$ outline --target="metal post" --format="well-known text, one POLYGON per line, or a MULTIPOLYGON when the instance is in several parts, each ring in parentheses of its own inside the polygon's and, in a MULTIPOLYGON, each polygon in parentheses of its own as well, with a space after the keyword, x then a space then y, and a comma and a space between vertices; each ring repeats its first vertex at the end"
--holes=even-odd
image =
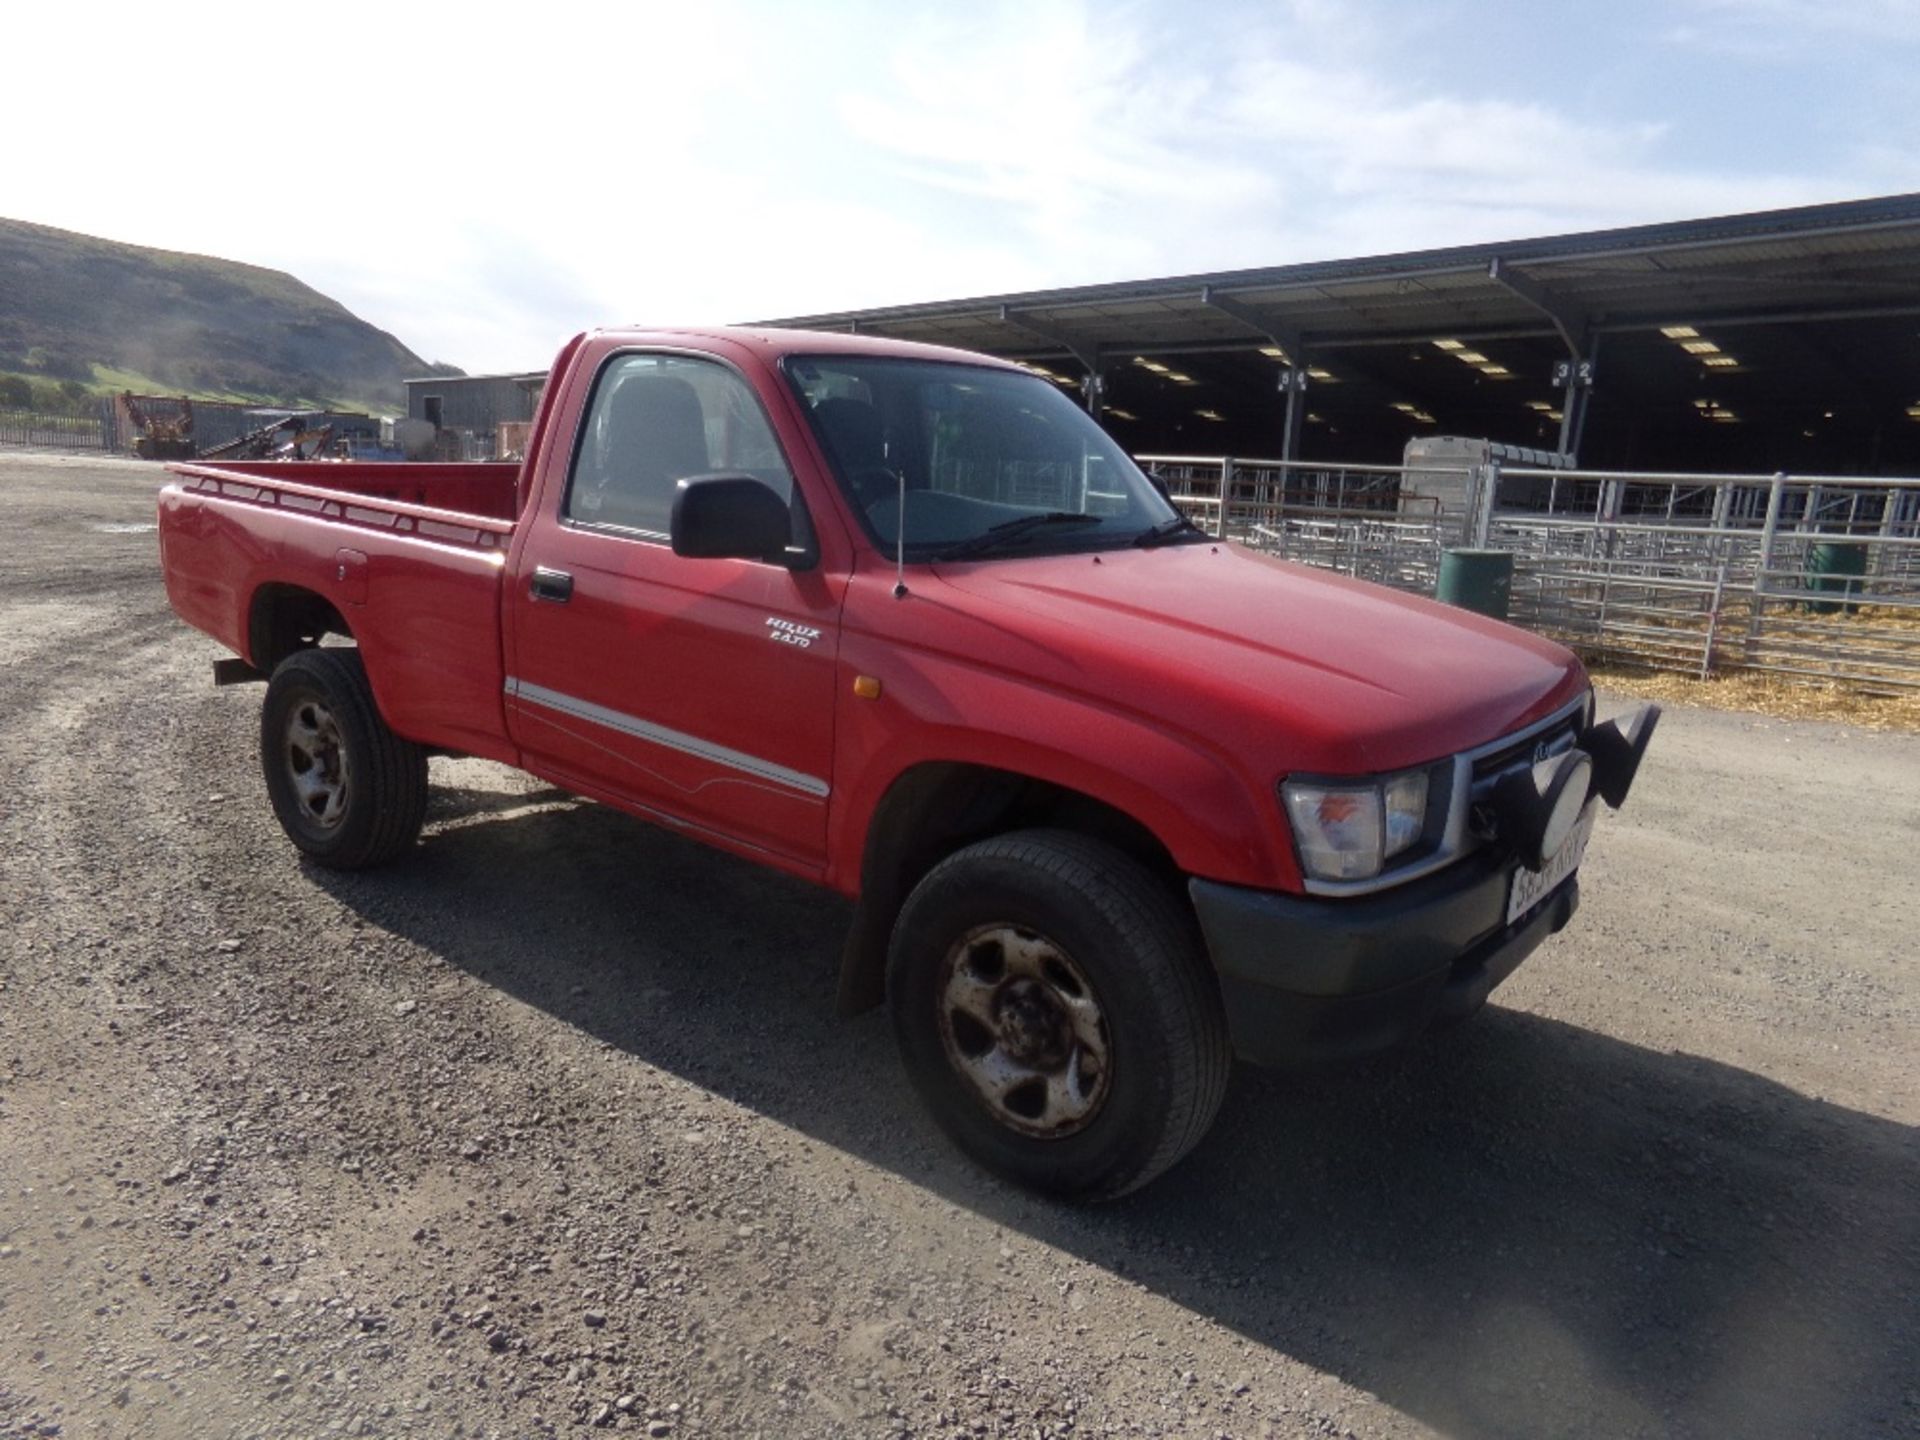
POLYGON ((1085 409, 1097 420, 1102 410, 1102 398, 1105 386, 1104 378, 1096 366, 1088 365, 1085 371, 1085 409))
POLYGON ((1615 560, 1612 552, 1611 535, 1606 550, 1595 640, 1598 645, 1604 649, 1606 643, 1607 619, 1615 567, 1615 560))
POLYGON ((1216 537, 1225 539, 1227 532, 1227 513, 1234 481, 1235 468, 1232 457, 1223 457, 1221 463, 1221 473, 1219 497, 1220 501, 1216 529, 1216 537))
POLYGON ((1600 496, 1601 519, 1610 522, 1618 521, 1623 507, 1624 483, 1615 477, 1603 483, 1600 496))
POLYGON ((1561 425, 1555 452, 1563 462, 1571 463, 1574 455, 1573 444, 1581 401, 1579 374, 1584 362, 1575 350, 1567 361, 1556 363, 1554 370, 1555 387, 1563 389, 1561 425))
POLYGON ((1602 335, 1596 331, 1588 335, 1584 357, 1577 357, 1573 373, 1579 384, 1580 399, 1577 417, 1574 421, 1566 452, 1570 461, 1577 463, 1577 456, 1584 437, 1584 431, 1592 401, 1594 374, 1602 335))
POLYGON ((1717 569, 1715 585, 1711 600, 1699 678, 1708 679, 1714 667, 1717 635, 1727 576, 1727 563, 1723 558, 1717 569))
POLYGON ((1304 413, 1303 398, 1308 379, 1304 356, 1294 357, 1294 365, 1280 372, 1280 383, 1286 395, 1280 458, 1285 462, 1297 458, 1299 432, 1304 413))
POLYGON ((1778 524, 1782 507, 1786 472, 1776 472, 1770 482, 1767 508, 1753 582, 1748 634, 1749 663, 1761 630, 1765 599, 1770 587, 1769 573, 1772 567, 1778 524))
POLYGON ((1491 528, 1500 485, 1501 464, 1498 456, 1490 458, 1479 470, 1480 489, 1478 494, 1472 532, 1472 542, 1475 548, 1487 548, 1491 539, 1491 528))

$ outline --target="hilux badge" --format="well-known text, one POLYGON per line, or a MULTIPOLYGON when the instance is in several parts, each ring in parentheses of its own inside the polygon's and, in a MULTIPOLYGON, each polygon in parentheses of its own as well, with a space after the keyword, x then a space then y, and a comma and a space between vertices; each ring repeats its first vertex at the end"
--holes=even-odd
POLYGON ((771 640, 801 648, 808 648, 822 633, 819 629, 776 617, 767 617, 765 623, 768 628, 768 635, 771 640))

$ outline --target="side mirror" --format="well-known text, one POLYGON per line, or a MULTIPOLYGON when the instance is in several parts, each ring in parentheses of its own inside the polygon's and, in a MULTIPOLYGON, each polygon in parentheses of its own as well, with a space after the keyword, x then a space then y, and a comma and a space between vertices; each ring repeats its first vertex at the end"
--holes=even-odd
POLYGON ((789 503, 763 482, 747 476, 709 475, 679 479, 669 522, 672 550, 678 555, 695 558, 739 558, 785 564, 792 528, 789 503))

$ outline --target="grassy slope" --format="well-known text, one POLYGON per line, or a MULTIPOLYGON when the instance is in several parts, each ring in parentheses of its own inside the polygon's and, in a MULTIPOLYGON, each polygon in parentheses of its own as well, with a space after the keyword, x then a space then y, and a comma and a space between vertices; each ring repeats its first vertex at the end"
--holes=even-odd
POLYGON ((401 379, 448 368, 428 365, 391 335, 362 321, 342 306, 285 273, 208 257, 150 249, 0 218, 0 370, 45 379, 75 379, 101 390, 126 388, 291 404, 395 409, 402 401, 401 379))

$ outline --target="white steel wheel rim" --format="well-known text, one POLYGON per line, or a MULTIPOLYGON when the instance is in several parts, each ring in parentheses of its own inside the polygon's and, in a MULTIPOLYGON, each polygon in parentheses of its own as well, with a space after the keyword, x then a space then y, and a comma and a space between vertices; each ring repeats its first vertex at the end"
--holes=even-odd
POLYGON ((324 830, 333 830, 343 821, 346 812, 349 764, 339 725, 329 708, 315 697, 302 697, 292 706, 287 721, 284 748, 285 768, 304 819, 324 830))
POLYGON ((936 1000, 942 1041, 949 1063, 974 1096, 1000 1124, 1034 1138, 1057 1139, 1079 1132, 1096 1117, 1110 1089, 1111 1045, 1107 1023, 1087 974, 1053 941, 1030 929, 1002 923, 976 927, 953 944, 941 966, 936 1000))

